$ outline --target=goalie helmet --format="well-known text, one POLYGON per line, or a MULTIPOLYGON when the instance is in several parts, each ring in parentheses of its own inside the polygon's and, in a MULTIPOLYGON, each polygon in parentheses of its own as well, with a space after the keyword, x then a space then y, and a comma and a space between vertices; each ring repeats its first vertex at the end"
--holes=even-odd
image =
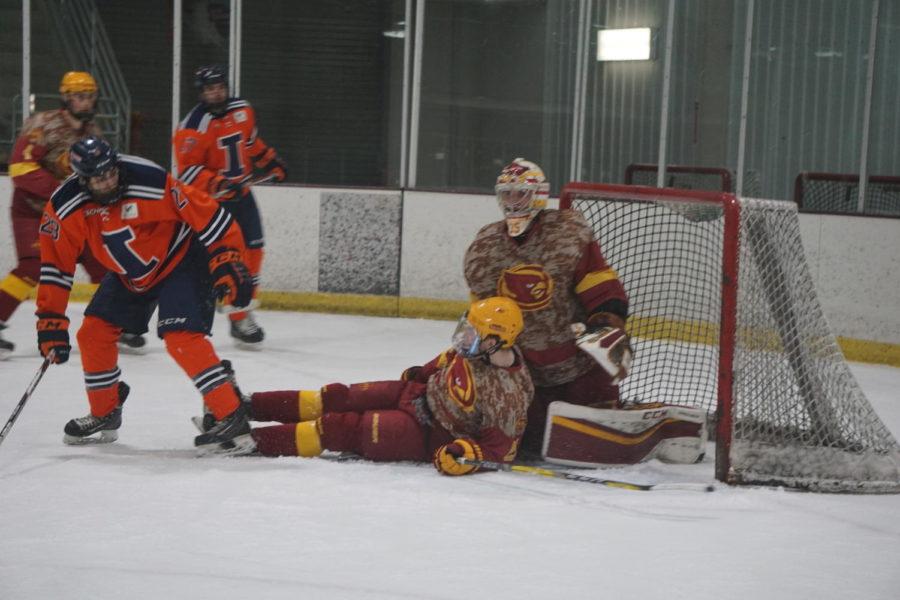
MULTIPOLYGON (((59 91, 62 97, 62 103, 64 108, 74 117, 83 122, 90 121, 94 116, 94 106, 98 89, 97 83, 90 73, 81 71, 71 71, 64 74, 60 82, 59 91), (71 95, 82 94, 92 96, 89 110, 75 110, 73 106, 73 100, 71 95)), ((81 109, 86 108, 82 104, 81 109)))
POLYGON ((543 172, 538 165, 522 158, 516 158, 508 165, 504 167, 497 179, 495 189, 497 200, 506 222, 508 234, 512 237, 517 237, 525 232, 537 214, 546 207, 549 194, 549 185, 543 172))
POLYGON ((524 325, 521 309, 512 299, 497 296, 473 302, 460 319, 452 339, 452 344, 455 350, 465 357, 470 358, 488 355, 501 348, 509 348, 514 344, 524 325), (482 347, 485 340, 490 337, 496 338, 499 343, 486 350, 482 347))
POLYGON ((89 193, 94 201, 103 205, 108 205, 118 200, 124 190, 124 181, 120 175, 118 153, 105 141, 95 136, 90 136, 73 144, 70 150, 69 157, 70 166, 79 179, 84 190, 89 193), (105 178, 114 168, 116 172, 116 180, 102 181, 100 187, 92 185, 91 178, 105 178))

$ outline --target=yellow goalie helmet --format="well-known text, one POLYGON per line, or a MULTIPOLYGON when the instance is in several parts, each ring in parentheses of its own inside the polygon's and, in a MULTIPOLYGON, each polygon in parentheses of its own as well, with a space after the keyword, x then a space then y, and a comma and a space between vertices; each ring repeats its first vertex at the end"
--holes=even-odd
POLYGON ((60 82, 59 92, 64 95, 75 93, 96 93, 98 89, 97 83, 90 73, 81 71, 71 71, 64 74, 60 82))
POLYGON ((497 200, 506 221, 508 233, 512 237, 516 237, 524 233, 538 212, 546 207, 549 194, 549 184, 541 168, 536 164, 523 158, 516 158, 508 165, 504 167, 497 179, 495 189, 497 200))
POLYGON ((475 357, 490 353, 500 348, 509 348, 514 344, 524 325, 521 309, 512 299, 497 296, 475 301, 461 318, 452 339, 454 349, 465 357, 475 357), (492 336, 496 337, 500 343, 486 350, 482 348, 483 341, 492 336))

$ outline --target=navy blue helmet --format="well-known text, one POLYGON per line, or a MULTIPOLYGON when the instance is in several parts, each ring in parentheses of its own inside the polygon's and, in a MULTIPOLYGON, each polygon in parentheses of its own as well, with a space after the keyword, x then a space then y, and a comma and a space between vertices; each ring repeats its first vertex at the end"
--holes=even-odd
POLYGON ((69 155, 69 160, 72 170, 79 176, 82 187, 93 196, 93 200, 101 204, 108 204, 118 199, 124 188, 124 181, 120 175, 117 187, 107 192, 98 192, 89 186, 89 179, 104 175, 113 169, 117 169, 119 165, 118 153, 105 141, 95 136, 90 136, 72 144, 69 155))
POLYGON ((212 65, 208 66, 203 66, 197 69, 194 76, 194 82, 196 87, 201 91, 204 86, 219 83, 228 83, 228 76, 224 67, 217 65, 212 65))

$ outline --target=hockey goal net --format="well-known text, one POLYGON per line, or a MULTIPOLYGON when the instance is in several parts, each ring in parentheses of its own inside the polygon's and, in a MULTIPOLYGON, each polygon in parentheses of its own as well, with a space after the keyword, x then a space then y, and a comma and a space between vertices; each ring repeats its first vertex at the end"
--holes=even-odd
POLYGON ((794 200, 802 210, 829 213, 858 213, 876 215, 900 216, 900 177, 886 176, 869 176, 866 185, 864 203, 861 211, 858 203, 860 175, 812 172, 801 172, 795 180, 794 200))
POLYGON ((580 210, 592 226, 606 259, 618 272, 630 297, 629 329, 636 350, 633 371, 621 386, 622 401, 635 403, 658 402, 703 407, 716 419, 716 478, 731 483, 780 485, 820 491, 867 492, 900 492, 900 447, 875 413, 854 378, 826 322, 804 255, 795 203, 737 197, 731 194, 634 186, 570 183, 561 191, 560 207, 580 210))

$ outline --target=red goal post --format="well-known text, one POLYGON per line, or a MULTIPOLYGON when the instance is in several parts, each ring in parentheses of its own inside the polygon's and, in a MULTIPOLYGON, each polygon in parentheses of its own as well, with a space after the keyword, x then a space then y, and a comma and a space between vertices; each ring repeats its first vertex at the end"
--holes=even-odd
POLYGON ((716 420, 716 478, 730 483, 769 484, 823 491, 900 492, 900 447, 873 410, 857 385, 826 322, 804 257, 795 203, 742 198, 726 193, 638 186, 570 182, 560 193, 560 209, 579 209, 591 225, 607 261, 618 272, 630 299, 629 331, 635 350, 634 370, 619 388, 623 401, 637 403, 657 402, 702 407, 716 420))

